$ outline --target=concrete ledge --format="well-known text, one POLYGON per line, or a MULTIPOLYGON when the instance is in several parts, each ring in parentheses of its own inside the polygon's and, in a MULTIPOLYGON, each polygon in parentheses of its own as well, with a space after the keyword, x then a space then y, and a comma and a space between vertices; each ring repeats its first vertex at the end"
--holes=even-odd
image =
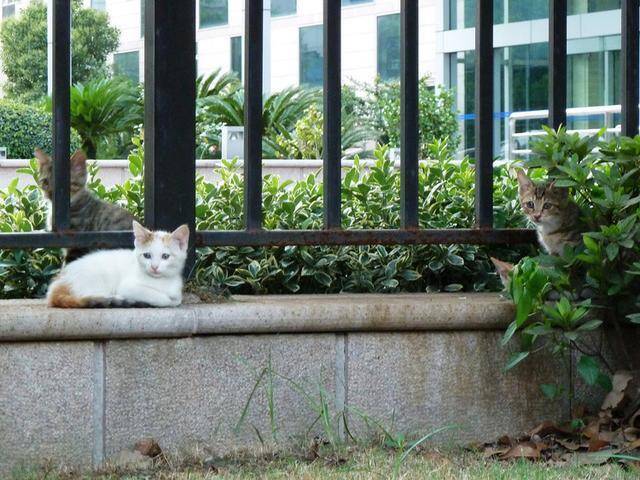
MULTIPOLYGON (((516 434, 544 420, 558 421, 570 415, 569 400, 551 403, 540 394, 540 383, 557 383, 570 390, 573 383, 566 365, 541 353, 507 374, 502 369, 512 352, 499 346, 503 328, 512 320, 513 305, 494 294, 413 295, 340 295, 241 297, 222 304, 193 304, 174 309, 58 310, 47 309, 42 301, 0 301, 0 478, 22 465, 30 467, 49 462, 96 468, 143 437, 153 436, 167 452, 183 451, 197 444, 221 456, 239 449, 260 448, 262 440, 274 447, 308 444, 309 437, 322 433, 315 402, 321 390, 334 419, 343 412, 359 438, 376 435, 358 411, 400 432, 420 435, 444 425, 458 424, 463 427, 445 439, 460 443, 516 434)), ((345 430, 334 424, 344 440, 345 430)))
POLYGON ((132 309, 64 310, 47 308, 42 300, 22 300, 0 301, 0 341, 132 339, 139 338, 179 338, 199 335, 277 333, 363 332, 459 330, 496 330, 505 328, 513 318, 513 305, 498 294, 413 294, 381 295, 369 294, 254 296, 239 296, 230 301, 217 304, 190 304, 174 309, 132 309))

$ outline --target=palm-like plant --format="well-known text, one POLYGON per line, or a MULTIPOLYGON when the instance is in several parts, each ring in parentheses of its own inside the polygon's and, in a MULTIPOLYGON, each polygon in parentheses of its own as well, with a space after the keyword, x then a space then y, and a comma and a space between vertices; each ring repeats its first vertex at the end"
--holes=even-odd
MULTIPOLYGON (((274 139, 280 134, 285 134, 293 130, 300 119, 304 117, 306 111, 313 105, 319 106, 322 98, 320 91, 292 87, 273 94, 265 98, 263 104, 263 127, 262 132, 265 139, 263 145, 264 155, 270 157, 274 155, 273 145, 268 139, 274 139)), ((210 126, 203 135, 207 144, 220 144, 220 126, 224 125, 235 126, 242 126, 244 122, 244 91, 240 88, 235 89, 228 85, 226 89, 218 89, 219 93, 206 96, 200 96, 198 100, 198 123, 202 126, 210 126)))
POLYGON ((83 149, 89 158, 95 158, 98 144, 110 135, 129 130, 133 126, 143 123, 144 108, 137 87, 128 80, 119 78, 113 79, 102 78, 76 84, 71 88, 70 97, 70 105, 71 125, 77 132, 81 139, 83 149))
POLYGON ((221 69, 217 69, 207 76, 201 75, 196 80, 196 95, 198 99, 213 97, 227 96, 241 88, 241 83, 235 73, 231 72, 222 73, 221 69))

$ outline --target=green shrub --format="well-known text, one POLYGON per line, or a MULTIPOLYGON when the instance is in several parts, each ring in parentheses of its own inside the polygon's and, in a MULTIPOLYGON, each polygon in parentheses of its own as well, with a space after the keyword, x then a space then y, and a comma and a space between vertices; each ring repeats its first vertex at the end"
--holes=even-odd
MULTIPOLYGON (((346 99, 346 110, 353 110, 358 117, 363 119, 377 135, 376 140, 381 144, 386 144, 395 148, 400 147, 401 106, 400 83, 396 81, 384 81, 379 78, 372 84, 356 84, 355 92, 347 90, 346 99)), ((420 158, 427 158, 430 144, 439 139, 447 139, 451 148, 455 150, 459 144, 458 127, 455 108, 455 98, 453 92, 442 87, 436 89, 429 84, 429 77, 421 77, 419 84, 419 120, 420 142, 420 158)))
MULTIPOLYGON (((52 126, 50 114, 38 108, 5 100, 0 100, 0 146, 7 147, 7 154, 9 158, 20 158, 25 159, 33 157, 34 148, 38 147, 50 153, 52 149, 52 126)), ((71 140, 71 151, 79 147, 80 142, 76 133, 72 131, 71 140)))
MULTIPOLYGON (((0 298, 26 298, 43 296, 51 278, 59 269, 61 262, 60 250, 36 249, 32 251, 18 250, 0 250, 0 298)), ((14 179, 5 190, 0 190, 0 234, 12 232, 28 232, 45 229, 47 215, 43 196, 40 190, 34 185, 27 186, 22 189, 18 188, 18 179, 14 179)), ((36 162, 34 158, 28 171, 36 170, 36 162)))
MULTIPOLYGON (((514 271, 509 291, 517 306, 517 315, 504 337, 505 344, 517 333, 521 341, 520 350, 508 364, 512 367, 527 357, 531 351, 546 350, 555 354, 566 355, 573 350, 579 357, 577 371, 588 385, 599 385, 607 390, 611 388, 610 376, 615 368, 603 356, 601 341, 592 346, 593 331, 609 327, 620 336, 623 328, 640 322, 640 138, 617 138, 609 142, 600 142, 600 134, 585 138, 568 134, 564 128, 556 132, 551 130, 533 144, 533 154, 526 163, 533 175, 555 180, 556 185, 570 188, 573 198, 580 207, 587 231, 583 233, 583 244, 573 248, 567 248, 561 257, 539 256, 522 260, 514 271)), ((628 352, 624 349, 615 352, 628 369, 633 369, 628 352)), ((558 387, 547 385, 544 390, 551 395, 558 394, 558 387)))
MULTIPOLYGON (((293 131, 284 131, 278 134, 275 140, 274 150, 276 158, 303 159, 321 159, 323 155, 324 141, 323 114, 319 106, 313 105, 308 108, 303 117, 296 122, 293 131)), ((341 147, 344 155, 352 149, 357 150, 351 154, 364 152, 363 143, 371 137, 371 132, 364 126, 358 125, 353 115, 343 116, 341 130, 341 147)))
MULTIPOLYGON (((531 252, 531 248, 491 248, 473 245, 423 245, 419 246, 371 246, 258 248, 252 247, 199 248, 193 279, 197 285, 229 290, 234 293, 284 293, 442 291, 479 291, 500 289, 499 282, 488 260, 488 253, 513 260, 531 252)), ((442 143, 432 145, 430 155, 436 161, 420 167, 420 225, 425 228, 464 228, 474 225, 473 169, 468 160, 454 163, 450 150, 442 143)), ((388 157, 388 148, 382 147, 375 152, 375 166, 366 168, 357 158, 354 167, 347 170, 343 182, 343 227, 386 229, 399 227, 399 174, 388 157)), ((276 176, 265 176, 263 188, 264 226, 268 229, 320 229, 322 225, 322 185, 316 174, 301 181, 282 181, 276 176)), ((197 184, 196 222, 198 230, 229 230, 242 228, 243 180, 235 161, 225 161, 219 172, 220 180, 212 183, 198 177, 197 184)), ((135 214, 140 215, 143 208, 142 179, 142 145, 138 142, 130 157, 130 168, 135 177, 121 186, 106 188, 92 175, 88 184, 98 195, 114 202, 119 202, 135 214)), ((0 210, 0 229, 19 230, 26 216, 27 228, 42 228, 43 210, 40 194, 31 187, 20 190, 13 184, 11 210, 0 210)), ((495 201, 496 225, 500 227, 521 227, 524 223, 516 198, 516 185, 502 166, 495 169, 495 201)), ((44 291, 45 278, 37 275, 30 276, 39 285, 18 291, 11 285, 25 281, 24 272, 7 265, 0 267, 0 296, 36 295, 44 291), (10 292, 6 292, 7 279, 11 278, 10 292)), ((20 254, 35 265, 54 254, 41 250, 20 254)), ((16 253, 3 251, 0 262, 16 253)))

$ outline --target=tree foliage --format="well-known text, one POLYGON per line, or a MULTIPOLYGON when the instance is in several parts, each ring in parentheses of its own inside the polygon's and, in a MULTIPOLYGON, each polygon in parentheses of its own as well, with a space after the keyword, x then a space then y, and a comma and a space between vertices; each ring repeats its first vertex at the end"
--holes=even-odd
MULTIPOLYGON (((34 0, 17 16, 4 21, 0 30, 0 55, 3 71, 7 78, 5 85, 5 94, 11 97, 31 101, 39 100, 47 94, 47 6, 42 0, 34 0)), ((108 55, 115 51, 119 43, 119 30, 110 25, 107 13, 83 7, 81 0, 73 0, 72 7, 72 83, 87 81, 98 76, 106 76, 108 72, 106 62, 108 55)))

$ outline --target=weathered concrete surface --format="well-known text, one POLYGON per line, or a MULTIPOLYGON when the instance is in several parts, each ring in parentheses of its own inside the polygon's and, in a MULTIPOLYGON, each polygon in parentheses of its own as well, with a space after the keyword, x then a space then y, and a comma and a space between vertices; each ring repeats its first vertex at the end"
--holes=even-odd
POLYGON ((555 419, 568 412, 565 404, 555 408, 541 400, 538 384, 553 380, 571 386, 565 369, 545 357, 526 362, 513 373, 502 373, 506 355, 497 342, 513 313, 512 306, 497 295, 356 295, 240 297, 229 303, 210 305, 186 305, 178 309, 47 310, 41 301, 0 301, 0 476, 24 460, 40 463, 48 458, 87 466, 96 465, 144 437, 155 437, 165 449, 173 450, 204 442, 219 453, 257 444, 256 429, 265 441, 271 441, 273 424, 279 441, 288 442, 308 429, 317 415, 309 401, 318 403, 322 389, 334 414, 346 409, 352 419, 356 408, 390 425, 393 414, 397 431, 421 432, 451 423, 462 423, 466 429, 453 435, 455 441, 482 439, 505 433, 515 434, 543 419, 555 419), (260 376, 262 380, 252 397, 242 429, 233 431, 260 376), (268 399, 273 398, 272 425, 268 399))
POLYGON ((265 442, 271 442, 274 437, 267 400, 270 390, 273 396, 275 437, 280 440, 303 435, 318 416, 285 378, 304 386, 312 396, 316 396, 318 383, 331 392, 335 392, 335 336, 330 334, 306 335, 227 336, 181 339, 108 342, 106 350, 106 408, 105 453, 108 458, 141 437, 153 437, 165 448, 173 450, 192 444, 205 444, 223 453, 233 448, 259 444, 258 432, 265 442), (235 429, 250 398, 247 414, 239 430, 235 429), (252 392, 261 377, 260 385, 251 398, 252 392), (263 369, 271 367, 271 371, 262 374, 263 369))
MULTIPOLYGON (((553 403, 544 398, 539 388, 540 383, 569 384, 569 372, 552 359, 535 358, 507 373, 501 372, 510 353, 500 346, 501 332, 433 332, 427 335, 418 333, 356 333, 348 336, 347 351, 347 404, 355 406, 389 425, 393 419, 399 431, 425 434, 440 427, 456 425, 461 427, 444 436, 459 441, 479 441, 495 439, 504 434, 512 434, 531 429, 541 420, 561 420, 569 415, 569 401, 553 403)), ((362 417, 355 412, 350 415, 353 425, 363 426, 362 417)))
POLYGON ((51 342, 47 343, 0 343, 0 474, 21 464, 30 465, 42 463, 49 459, 70 464, 90 464, 93 444, 93 365, 94 345, 90 342, 71 342, 63 343, 51 342))
POLYGON ((43 301, 0 301, 0 341, 23 341, 63 339, 165 338, 215 334, 326 332, 385 331, 479 330, 504 328, 513 319, 513 305, 496 294, 409 294, 383 295, 342 294, 338 295, 297 295, 239 296, 230 301, 217 304, 188 304, 175 309, 64 310, 47 308, 43 301))

